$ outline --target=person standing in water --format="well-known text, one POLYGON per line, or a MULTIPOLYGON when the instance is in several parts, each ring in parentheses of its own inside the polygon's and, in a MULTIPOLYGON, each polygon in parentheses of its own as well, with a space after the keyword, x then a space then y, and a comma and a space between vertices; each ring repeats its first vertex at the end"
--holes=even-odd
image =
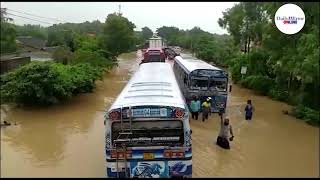
POLYGON ((210 101, 211 99, 212 98, 208 97, 205 102, 202 103, 202 109, 203 107, 202 115, 202 119, 203 123, 207 118, 208 120, 209 111, 211 111, 211 105, 210 101))
POLYGON ((234 137, 232 127, 229 123, 229 118, 227 117, 226 116, 223 120, 223 114, 220 112, 219 114, 221 119, 220 126, 220 130, 219 134, 217 138, 217 140, 216 144, 225 149, 230 149, 229 139, 232 142, 234 137), (229 131, 231 135, 230 139, 229 137, 229 131))
POLYGON ((254 108, 253 107, 251 100, 249 100, 248 99, 247 104, 245 108, 245 119, 247 120, 251 120, 252 118, 254 108))
POLYGON ((191 111, 192 117, 192 119, 198 120, 198 117, 200 109, 200 103, 199 99, 195 96, 193 96, 193 99, 190 104, 191 111))

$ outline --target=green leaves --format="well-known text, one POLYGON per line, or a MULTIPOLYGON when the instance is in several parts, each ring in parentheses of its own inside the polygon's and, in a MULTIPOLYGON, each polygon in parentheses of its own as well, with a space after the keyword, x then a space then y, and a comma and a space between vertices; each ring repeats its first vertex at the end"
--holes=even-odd
POLYGON ((143 27, 142 30, 142 38, 143 36, 144 40, 147 40, 152 37, 153 33, 153 32, 150 28, 146 27, 143 27))
POLYGON ((135 25, 126 18, 120 15, 118 15, 114 13, 115 14, 109 14, 106 20, 103 31, 103 35, 101 36, 102 46, 105 50, 109 51, 114 56, 118 56, 118 55, 127 51, 133 47, 135 46, 135 36, 134 31, 135 25))
POLYGON ((253 47, 249 54, 238 56, 229 62, 232 77, 235 82, 239 81, 242 85, 268 95, 276 99, 285 101, 295 105, 301 104, 296 110, 295 115, 300 118, 319 123, 319 118, 314 118, 320 107, 318 102, 319 96, 319 3, 313 2, 302 2, 296 3, 304 10, 307 20, 305 26, 299 33, 292 35, 286 35, 282 33, 275 27, 274 20, 274 15, 277 10, 285 2, 263 3, 242 2, 223 13, 223 17, 218 22, 221 27, 225 28, 229 31, 236 43, 248 43, 248 38, 258 45, 253 47), (243 79, 240 73, 241 66, 248 66, 248 71, 243 79), (317 109, 312 111, 310 108, 317 109), (307 113, 302 112, 307 111, 307 113))
POLYGON ((11 24, 7 22, 1 21, 0 24, 1 35, 0 38, 0 53, 7 53, 14 52, 16 49, 16 44, 15 39, 16 41, 16 31, 13 24, 11 24))
POLYGON ((88 63, 81 63, 74 65, 64 65, 59 63, 47 62, 33 62, 14 71, 1 76, 1 99, 3 103, 8 102, 14 102, 19 104, 34 105, 48 105, 56 103, 66 100, 79 93, 91 92, 95 85, 95 80, 101 78, 105 69, 99 66, 95 66, 88 63))

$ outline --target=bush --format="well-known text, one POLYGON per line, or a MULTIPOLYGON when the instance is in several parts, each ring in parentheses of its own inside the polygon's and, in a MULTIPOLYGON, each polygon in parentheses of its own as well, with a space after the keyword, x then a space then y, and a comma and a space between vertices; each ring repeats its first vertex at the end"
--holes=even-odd
POLYGON ((94 66, 88 63, 81 63, 74 65, 64 65, 59 63, 49 62, 33 62, 14 71, 1 76, 1 103, 12 102, 19 104, 32 105, 50 105, 67 99, 79 93, 91 92, 95 85, 95 79, 101 78, 104 70, 103 67, 94 66))
POLYGON ((269 90, 268 95, 269 96, 276 100, 287 102, 289 99, 289 94, 287 90, 277 89, 278 88, 273 88, 269 90))
POLYGON ((71 96, 71 92, 65 91, 61 85, 62 83, 58 72, 51 68, 53 63, 47 62, 33 62, 29 64, 17 69, 17 70, 1 76, 1 92, 2 102, 15 102, 19 104, 50 104, 55 103, 61 98, 67 97, 71 96))
POLYGON ((228 64, 230 67, 231 74, 232 76, 232 81, 233 79, 234 83, 236 83, 242 79, 241 68, 243 66, 249 67, 248 66, 247 56, 243 55, 238 56, 240 57, 234 58, 228 62, 228 64))
POLYGON ((65 64, 68 64, 72 58, 72 53, 68 48, 64 47, 59 47, 53 52, 52 57, 56 63, 57 62, 67 65, 65 64))
POLYGON ((270 78, 265 76, 258 75, 256 76, 249 76, 244 79, 240 81, 240 84, 244 86, 245 87, 256 90, 258 92, 264 95, 267 95, 270 89, 272 89, 275 81, 270 78))
POLYGON ((108 59, 107 59, 100 54, 99 52, 91 51, 79 49, 79 50, 76 51, 73 57, 70 62, 72 63, 70 64, 88 63, 96 67, 100 67, 102 68, 107 67, 111 67, 113 64, 113 62, 108 59))
POLYGON ((298 118, 301 119, 305 120, 308 124, 312 124, 315 125, 320 126, 319 113, 319 111, 311 109, 307 107, 302 105, 299 105, 293 108, 293 115, 298 118))

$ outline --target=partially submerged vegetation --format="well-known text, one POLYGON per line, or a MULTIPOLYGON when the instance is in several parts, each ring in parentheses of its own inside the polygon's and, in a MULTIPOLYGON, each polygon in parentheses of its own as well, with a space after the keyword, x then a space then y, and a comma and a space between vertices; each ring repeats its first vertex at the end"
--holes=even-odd
MULTIPOLYGON (((53 53, 54 62, 33 62, 1 76, 1 103, 15 103, 25 105, 50 105, 64 101, 80 93, 91 92, 95 86, 95 81, 102 78, 103 73, 117 64, 116 57, 121 53, 126 52, 135 48, 134 25, 126 18, 117 14, 110 14, 107 18, 105 23, 92 22, 97 26, 96 33, 88 35, 85 28, 80 28, 82 32, 78 29, 74 29, 72 25, 68 24, 62 24, 49 27, 47 36, 34 32, 39 30, 39 28, 29 28, 30 32, 24 32, 30 35, 36 34, 42 38, 48 38, 48 44, 60 46, 53 53), (123 27, 126 27, 126 31, 120 31, 123 27), (111 44, 116 44, 118 45, 111 48, 111 44), (116 35, 119 39, 111 39, 116 35)), ((7 20, 0 23, 11 25, 7 20)), ((27 28, 30 26, 26 26, 18 30, 27 28)), ((11 41, 6 41, 6 43, 15 43, 11 41)))
POLYGON ((181 30, 175 27, 162 27, 157 30, 162 37, 166 38, 169 45, 178 45, 184 48, 189 49, 199 58, 220 66, 228 67, 231 74, 233 82, 254 90, 263 95, 267 95, 275 99, 286 102, 294 106, 291 114, 298 118, 302 118, 311 124, 315 124, 320 125, 319 116, 320 105, 319 98, 319 3, 313 2, 300 2, 295 4, 301 7, 306 14, 306 23, 303 29, 298 33, 290 36, 282 33, 274 26, 274 15, 276 11, 283 3, 277 2, 265 3, 242 2, 235 5, 223 13, 223 17, 219 19, 218 24, 222 27, 227 29, 230 35, 219 35, 206 32, 197 27, 190 30, 181 30), (241 67, 247 67, 247 73, 243 75, 241 73, 241 67))
MULTIPOLYGON (((270 3, 261 3, 241 2, 224 12, 218 23, 221 27, 226 28, 231 35, 217 35, 202 30, 198 27, 188 30, 182 30, 178 28, 164 26, 157 29, 157 33, 166 40, 168 45, 177 45, 189 50, 199 58, 220 66, 228 67, 234 83, 238 83, 259 93, 290 104, 295 106, 291 114, 299 118, 304 119, 310 123, 320 125, 319 118, 319 13, 319 3, 313 2, 301 2, 297 3, 304 11, 308 20, 302 30, 298 33, 290 36, 283 34, 274 27, 274 13, 283 3, 278 2, 270 3), (241 67, 247 67, 248 71, 244 75, 240 73, 241 67)), ((45 28, 31 25, 15 26, 10 23, 10 19, 5 17, 5 11, 1 11, 1 53, 16 51, 15 39, 16 35, 32 36, 47 40, 47 46, 60 46, 53 54, 54 63, 44 62, 32 63, 13 72, 1 76, 1 102, 13 102, 25 104, 50 104, 67 99, 78 93, 91 91, 94 86, 94 81, 100 77, 103 72, 117 63, 116 58, 119 54, 131 51, 144 44, 145 40, 152 36, 152 31, 145 26, 141 32, 134 32, 135 25, 126 18, 118 14, 109 14, 104 24, 98 21, 77 24, 69 23, 55 25, 45 28)))

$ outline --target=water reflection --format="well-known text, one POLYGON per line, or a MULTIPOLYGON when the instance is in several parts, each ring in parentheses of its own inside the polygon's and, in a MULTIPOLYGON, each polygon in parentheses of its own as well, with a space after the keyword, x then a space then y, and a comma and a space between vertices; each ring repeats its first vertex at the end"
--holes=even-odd
MULTIPOLYGON (((17 122, 18 126, 12 126, 1 129, 1 166, 2 176, 18 177, 26 175, 29 176, 41 176, 37 171, 37 168, 45 169, 49 171, 42 176, 49 177, 60 176, 64 174, 68 176, 81 176, 81 173, 75 171, 67 173, 62 171, 55 173, 55 169, 59 169, 70 163, 75 167, 79 167, 77 159, 81 159, 91 157, 97 147, 100 150, 94 155, 100 159, 95 161, 101 163, 97 166, 104 168, 103 154, 104 141, 103 134, 104 130, 103 121, 104 110, 110 106, 117 96, 129 77, 128 72, 133 71, 135 66, 129 64, 136 64, 134 58, 120 61, 121 68, 117 68, 106 74, 103 80, 97 82, 97 86, 93 93, 82 94, 65 103, 45 108, 29 108, 27 107, 21 108, 5 105, 1 105, 1 120, 6 120, 12 122, 17 122), (13 169, 14 165, 12 160, 17 158, 13 156, 19 156, 20 160, 17 163, 24 168, 13 169), (86 147, 90 149, 85 152, 86 147), (118 80, 121 82, 115 84, 118 80), (99 144, 96 148, 95 144, 99 144)), ((96 171, 87 172, 84 170, 87 174, 93 173, 96 171)), ((135 53, 126 57, 134 57, 135 53)), ((100 177, 104 174, 102 170, 102 174, 98 174, 100 177)))
MULTIPOLYGON (((97 82, 97 86, 93 93, 83 94, 76 97, 62 105, 39 109, 29 108, 17 108, 10 106, 1 106, 1 119, 19 123, 15 126, 1 128, 1 177, 105 177, 104 136, 103 111, 110 106, 123 88, 131 75, 139 65, 139 59, 135 59, 136 53, 123 56, 118 67, 106 74, 103 80, 97 82)), ((215 145, 216 138, 219 132, 220 120, 217 114, 213 114, 207 122, 191 120, 193 151, 193 177, 303 177, 319 177, 319 129, 311 126, 290 116, 284 115, 281 111, 290 107, 286 104, 274 101, 266 97, 256 95, 252 91, 233 85, 233 89, 228 99, 227 113, 234 130, 235 138, 231 145, 231 150, 227 151, 215 145), (243 112, 247 99, 251 99, 255 108, 253 121, 245 121, 243 112)))

